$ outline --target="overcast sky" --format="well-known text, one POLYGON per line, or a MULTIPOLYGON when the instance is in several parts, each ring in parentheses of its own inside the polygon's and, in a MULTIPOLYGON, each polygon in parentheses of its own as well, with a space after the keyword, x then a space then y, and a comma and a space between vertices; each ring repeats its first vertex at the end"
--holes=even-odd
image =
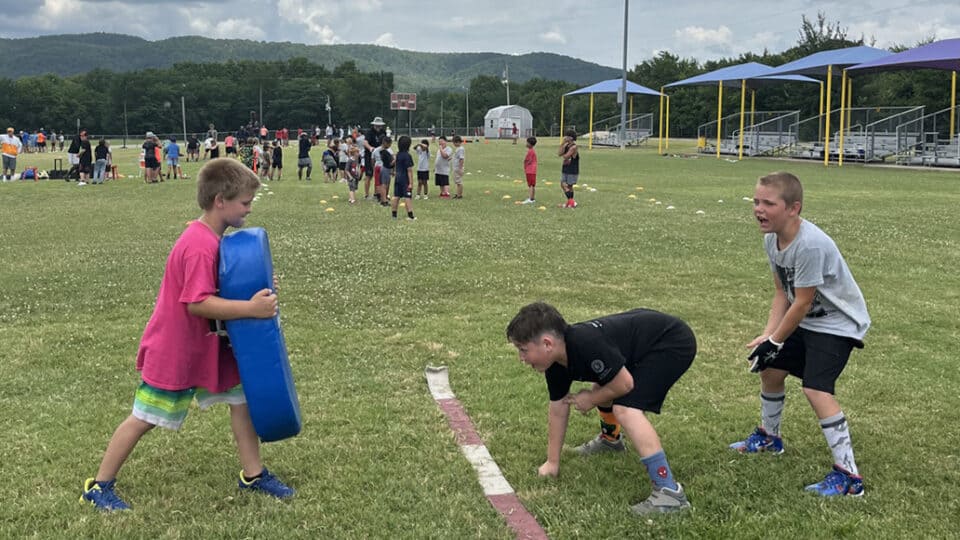
MULTIPOLYGON (((310 44, 371 43, 424 52, 494 52, 517 54, 539 51, 559 53, 613 67, 621 67, 622 55, 624 0, 485 0, 436 2, 427 0, 5 0, 0 21, 0 37, 9 38, 99 31, 135 35, 151 40, 183 35, 293 42, 310 44)), ((664 50, 699 61, 736 56, 743 52, 782 51, 797 43, 803 14, 813 21, 821 10, 831 22, 839 21, 851 37, 875 38, 878 48, 896 44, 914 46, 920 40, 960 37, 960 5, 957 0, 850 0, 823 2, 804 0, 755 1, 751 0, 647 2, 630 1, 628 68, 664 50)))

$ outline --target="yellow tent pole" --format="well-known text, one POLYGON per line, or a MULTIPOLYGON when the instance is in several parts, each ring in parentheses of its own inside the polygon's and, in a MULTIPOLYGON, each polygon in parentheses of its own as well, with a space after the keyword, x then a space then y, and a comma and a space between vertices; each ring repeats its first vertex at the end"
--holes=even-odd
POLYGON ((756 92, 755 90, 751 90, 751 125, 755 125, 755 96, 756 92))
POLYGON ((827 73, 826 104, 826 113, 824 133, 824 166, 829 166, 829 152, 830 130, 830 112, 831 102, 832 80, 832 65, 828 65, 827 73))
POLYGON ((824 95, 825 85, 823 81, 820 81, 819 85, 820 87, 819 110, 818 133, 818 139, 822 138, 822 134, 824 125, 824 95))
POLYGON ((848 77, 847 82, 847 103, 846 107, 847 113, 847 119, 845 124, 847 127, 848 132, 851 126, 852 114, 852 95, 853 91, 852 84, 852 77, 848 77))
POLYGON ((633 120, 633 95, 630 96, 629 105, 629 113, 628 124, 630 124, 633 120))
POLYGON ((744 131, 745 117, 746 79, 741 79, 741 96, 740 119, 739 150, 738 148, 738 159, 742 160, 743 154, 744 131))
POLYGON ((955 128, 956 99, 957 75, 957 71, 952 71, 951 98, 950 128, 950 141, 952 142, 954 134, 956 133, 955 128))
POLYGON ((663 92, 664 88, 661 86, 660 92, 661 94, 659 98, 659 110, 658 133, 658 155, 663 153, 664 120, 664 97, 663 92))
POLYGON ((667 107, 666 111, 665 138, 665 150, 669 152, 670 132, 670 95, 666 96, 667 107))
POLYGON ((588 149, 592 150, 593 136, 593 124, 594 102, 594 95, 592 92, 590 95, 590 106, 589 117, 590 131, 588 149))
MULTIPOLYGON (((841 92, 840 117, 838 148, 838 166, 842 168, 843 162, 844 140, 845 138, 844 129, 846 118, 847 108, 846 110, 847 94, 847 78, 846 69, 842 69, 841 92)), ((846 124, 848 130, 850 125, 846 124)))
POLYGON ((562 95, 561 98, 560 124, 560 135, 561 139, 563 137, 564 119, 564 106, 565 96, 562 95))
POLYGON ((718 85, 718 105, 717 128, 716 158, 720 159, 721 141, 721 133, 722 111, 722 96, 723 82, 719 80, 718 85))

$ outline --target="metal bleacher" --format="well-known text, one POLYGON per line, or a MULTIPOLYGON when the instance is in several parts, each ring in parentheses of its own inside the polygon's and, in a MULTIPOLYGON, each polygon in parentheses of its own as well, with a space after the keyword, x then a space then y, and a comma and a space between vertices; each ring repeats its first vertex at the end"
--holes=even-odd
MULTIPOLYGON (((791 132, 790 127, 798 122, 799 110, 791 111, 756 111, 752 113, 745 113, 742 139, 744 156, 766 156, 781 155, 796 144, 795 133, 791 132)), ((720 155, 739 155, 741 139, 740 122, 740 112, 721 118, 720 155)), ((717 153, 716 145, 717 121, 712 121, 698 126, 698 151, 702 153, 717 153)))
POLYGON ((954 121, 960 117, 960 106, 952 108, 946 108, 910 121, 897 127, 897 135, 900 142, 900 149, 896 159, 898 164, 943 167, 960 167, 960 137, 955 130, 956 126, 951 126, 951 111, 954 115, 954 121))
MULTIPOLYGON (((842 143, 839 130, 832 132, 829 148, 830 159, 835 160, 842 154, 844 161, 861 162, 882 162, 891 157, 895 157, 899 161, 901 156, 915 149, 921 140, 921 130, 906 128, 924 117, 924 106, 910 106, 908 107, 862 107, 847 110, 850 126, 844 128, 842 143)), ((791 157, 819 159, 824 159, 824 147, 822 134, 824 117, 819 115, 799 121, 792 129, 798 142, 790 152, 791 157)), ((834 120, 839 123, 840 109, 832 111, 831 122, 835 127, 834 120)))
MULTIPOLYGON (((630 117, 627 122, 623 141, 625 146, 640 145, 649 139, 653 132, 653 112, 630 117)), ((592 144, 596 146, 620 146, 620 116, 614 116, 594 122, 593 140, 592 144)))

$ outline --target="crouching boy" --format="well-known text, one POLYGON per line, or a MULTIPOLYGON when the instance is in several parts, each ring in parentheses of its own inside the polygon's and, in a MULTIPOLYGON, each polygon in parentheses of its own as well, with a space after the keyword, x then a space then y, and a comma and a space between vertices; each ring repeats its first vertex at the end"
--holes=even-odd
POLYGON ((581 455, 625 449, 621 439, 621 426, 638 452, 653 484, 651 496, 630 508, 637 515, 679 511, 690 507, 682 486, 675 481, 657 433, 644 413, 658 413, 670 388, 687 371, 696 354, 696 341, 692 330, 682 321, 669 315, 646 309, 637 309, 569 326, 554 306, 538 302, 523 307, 506 328, 508 340, 518 349, 520 359, 545 376, 549 393, 547 461, 538 470, 540 476, 557 476, 571 405, 584 414, 597 406, 601 419, 602 433, 594 440, 578 448, 581 455), (573 380, 594 382, 592 389, 569 394, 573 380))

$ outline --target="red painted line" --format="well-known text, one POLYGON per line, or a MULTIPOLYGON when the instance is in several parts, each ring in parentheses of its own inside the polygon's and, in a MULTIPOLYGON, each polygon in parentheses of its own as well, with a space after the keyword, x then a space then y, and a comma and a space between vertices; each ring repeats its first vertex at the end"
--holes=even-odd
MULTIPOLYGON (((528 512, 514 492, 505 494, 485 495, 489 502, 504 517, 509 527, 515 532, 517 540, 545 540, 549 538, 534 516, 528 512)), ((471 420, 462 406, 456 398, 436 399, 438 405, 447 417, 449 426, 454 433, 459 446, 472 445, 483 445, 483 441, 476 432, 471 420)))
POLYGON ((476 432, 471 420, 457 399, 441 399, 436 401, 447 417, 450 428, 455 434, 458 445, 482 445, 483 441, 476 432))

